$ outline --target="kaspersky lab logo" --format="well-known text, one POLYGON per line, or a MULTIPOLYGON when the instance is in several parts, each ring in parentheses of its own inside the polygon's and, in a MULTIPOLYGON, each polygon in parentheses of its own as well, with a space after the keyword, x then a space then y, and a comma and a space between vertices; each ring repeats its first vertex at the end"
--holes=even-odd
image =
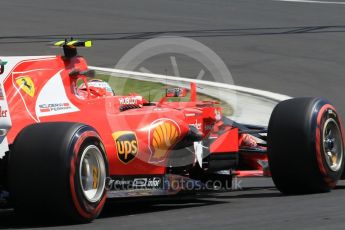
POLYGON ((112 136, 115 141, 116 146, 117 150, 117 153, 119 160, 125 164, 127 164, 133 160, 134 160, 138 153, 138 143, 137 138, 134 132, 128 131, 119 131, 114 133, 113 132, 112 136))

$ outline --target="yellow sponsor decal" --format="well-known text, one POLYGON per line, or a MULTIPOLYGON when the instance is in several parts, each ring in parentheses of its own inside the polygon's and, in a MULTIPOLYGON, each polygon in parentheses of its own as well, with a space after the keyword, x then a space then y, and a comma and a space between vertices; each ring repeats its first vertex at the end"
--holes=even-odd
POLYGON ((97 189, 98 188, 99 178, 99 169, 98 171, 97 167, 93 167, 92 171, 93 173, 93 189, 97 189))
POLYGON ((113 138, 115 141, 116 147, 117 149, 117 153, 119 160, 126 164, 133 160, 134 160, 138 153, 138 143, 137 138, 134 132, 128 131, 119 131, 112 134, 113 138))
POLYGON ((35 93, 35 86, 32 80, 29 76, 21 76, 23 77, 16 78, 16 82, 19 87, 27 94, 32 97, 34 97, 35 93))
POLYGON ((157 161, 163 160, 166 156, 166 155, 169 149, 170 150, 173 145, 175 145, 178 140, 180 136, 180 132, 176 124, 170 121, 166 120, 161 123, 154 128, 152 134, 152 143, 153 151, 152 158, 154 161, 159 160, 157 161))

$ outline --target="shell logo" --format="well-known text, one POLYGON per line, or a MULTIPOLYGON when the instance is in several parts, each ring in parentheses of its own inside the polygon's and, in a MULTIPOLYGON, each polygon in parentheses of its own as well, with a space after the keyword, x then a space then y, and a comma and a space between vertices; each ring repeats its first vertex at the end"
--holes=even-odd
POLYGON ((160 162, 164 160, 169 150, 176 144, 180 137, 181 133, 180 128, 176 122, 171 120, 166 119, 162 119, 156 121, 151 124, 151 131, 150 129, 151 139, 150 137, 151 143, 150 147, 151 149, 151 155, 150 162, 160 162))

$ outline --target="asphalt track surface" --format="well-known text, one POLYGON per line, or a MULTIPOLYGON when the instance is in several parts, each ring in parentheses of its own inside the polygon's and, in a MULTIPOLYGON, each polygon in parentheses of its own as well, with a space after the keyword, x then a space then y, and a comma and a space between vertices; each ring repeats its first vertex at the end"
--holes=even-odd
MULTIPOLYGON (((111 1, 76 0, 72 1, 22 0, 13 0, 0 3, 0 23, 1 27, 0 48, 1 55, 31 55, 50 54, 60 52, 45 45, 47 42, 61 37, 72 36, 80 38, 92 38, 95 42, 95 48, 80 52, 88 57, 89 63, 96 66, 113 67, 125 52, 141 41, 161 35, 174 35, 194 38, 214 50, 224 61, 231 71, 236 84, 296 96, 322 96, 332 101, 345 119, 345 96, 344 92, 345 78, 345 5, 321 3, 284 2, 269 0, 197 0, 185 1, 179 0, 111 1)), ((240 229, 345 229, 345 187, 343 181, 332 193, 301 196, 282 196, 274 187, 270 179, 251 179, 243 181, 244 190, 211 195, 202 195, 197 200, 145 201, 110 205, 103 213, 101 217, 89 225, 55 226, 19 223, 12 211, 0 213, 0 228, 35 228, 39 227, 65 229, 240 229)), ((157 59, 150 68, 151 72, 162 73, 167 64, 167 60, 157 59)), ((193 64, 187 62, 187 67, 181 68, 181 75, 190 76, 194 73, 193 64)), ((335 0, 331 2, 343 2, 335 0)))

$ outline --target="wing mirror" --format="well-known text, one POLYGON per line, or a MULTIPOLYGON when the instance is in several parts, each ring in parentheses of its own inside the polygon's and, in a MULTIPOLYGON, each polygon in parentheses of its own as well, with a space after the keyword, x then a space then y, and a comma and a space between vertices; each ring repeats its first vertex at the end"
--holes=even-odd
POLYGON ((187 94, 187 89, 185 88, 176 87, 174 88, 168 88, 166 91, 166 97, 170 98, 173 97, 185 97, 187 94))
POLYGON ((96 74, 95 70, 88 69, 83 71, 81 71, 78 69, 73 69, 69 74, 69 76, 74 77, 78 77, 76 76, 80 75, 90 78, 95 78, 96 74))

